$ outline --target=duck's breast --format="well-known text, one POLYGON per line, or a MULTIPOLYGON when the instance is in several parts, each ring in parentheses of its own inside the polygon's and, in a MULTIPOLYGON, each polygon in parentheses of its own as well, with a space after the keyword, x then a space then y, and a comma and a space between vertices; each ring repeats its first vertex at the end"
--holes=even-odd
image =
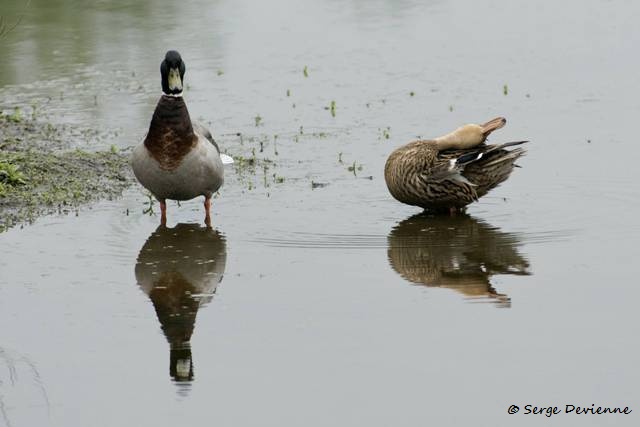
POLYGON ((159 199, 184 200, 189 200, 201 195, 209 197, 221 187, 224 181, 223 166, 218 150, 206 139, 199 137, 197 143, 183 159, 178 166, 171 170, 162 169, 159 164, 151 155, 145 146, 141 144, 134 149, 132 160, 133 171, 140 183, 159 199))

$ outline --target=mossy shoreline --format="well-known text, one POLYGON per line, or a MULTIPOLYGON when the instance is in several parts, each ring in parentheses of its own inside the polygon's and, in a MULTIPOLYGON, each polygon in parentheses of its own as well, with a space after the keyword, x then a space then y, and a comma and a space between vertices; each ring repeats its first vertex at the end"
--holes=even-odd
POLYGON ((54 213, 66 213, 75 211, 82 205, 90 202, 119 196, 133 181, 129 165, 129 154, 113 148, 105 151, 88 151, 77 148, 73 149, 80 133, 65 126, 58 127, 33 117, 25 119, 17 108, 12 114, 0 113, 0 232, 16 225, 33 222, 39 216, 54 213))

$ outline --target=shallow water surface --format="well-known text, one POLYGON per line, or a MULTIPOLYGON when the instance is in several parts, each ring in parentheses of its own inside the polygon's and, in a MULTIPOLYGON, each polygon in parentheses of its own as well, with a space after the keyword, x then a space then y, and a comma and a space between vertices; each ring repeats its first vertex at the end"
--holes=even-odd
POLYGON ((158 208, 136 184, 120 198, 80 209, 75 215, 46 217, 0 235, 0 426, 167 426, 179 424, 254 425, 540 425, 543 415, 525 414, 524 406, 631 406, 631 415, 553 415, 564 425, 635 425, 640 412, 638 322, 635 256, 640 240, 636 126, 638 112, 636 43, 639 6, 629 2, 542 2, 298 1, 134 2, 82 2, 10 0, 0 7, 8 23, 25 14, 14 31, 0 38, 0 109, 10 111, 17 106, 50 122, 106 130, 111 138, 87 141, 84 148, 131 147, 143 138, 160 91, 158 66, 167 48, 179 49, 187 65, 185 98, 192 116, 208 123, 222 148, 237 159, 213 205, 213 229, 204 228, 202 200, 169 204, 168 228, 159 227, 158 208), (482 122, 498 115, 507 116, 508 126, 491 136, 493 142, 529 139, 528 153, 506 183, 454 218, 428 216, 394 201, 387 192, 381 170, 392 149, 413 139, 440 135, 465 122, 482 122), (521 407, 519 414, 506 413, 512 403, 521 407))

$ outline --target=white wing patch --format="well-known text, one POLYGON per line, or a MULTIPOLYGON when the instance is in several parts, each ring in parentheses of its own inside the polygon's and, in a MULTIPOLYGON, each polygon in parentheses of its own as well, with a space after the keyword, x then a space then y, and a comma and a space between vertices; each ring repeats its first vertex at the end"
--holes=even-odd
POLYGON ((234 162, 233 158, 225 154, 221 153, 220 152, 220 157, 224 165, 231 164, 235 163, 234 162))

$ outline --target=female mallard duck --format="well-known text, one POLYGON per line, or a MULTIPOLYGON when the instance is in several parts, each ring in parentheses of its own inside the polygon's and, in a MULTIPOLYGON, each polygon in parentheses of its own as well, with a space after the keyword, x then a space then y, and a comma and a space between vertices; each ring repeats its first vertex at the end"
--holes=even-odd
POLYGON ((390 193, 400 202, 421 207, 427 210, 454 212, 477 200, 509 177, 516 160, 526 152, 522 147, 507 151, 507 147, 521 144, 528 141, 511 142, 495 145, 488 145, 484 143, 489 134, 505 125, 506 119, 499 117, 482 125, 472 124, 465 125, 446 135, 432 140, 414 141, 393 151, 386 162, 385 169, 385 180, 390 193))
POLYGON ((134 149, 132 159, 132 167, 137 180, 159 200, 161 211, 161 223, 166 225, 166 200, 189 200, 201 195, 205 197, 204 205, 206 214, 205 221, 206 225, 211 225, 210 208, 212 195, 222 186, 224 179, 223 164, 234 163, 230 156, 223 155, 208 129, 198 123, 192 123, 184 100, 182 96, 185 65, 178 51, 168 51, 160 67, 163 93, 155 109, 146 138, 143 142, 134 149))

